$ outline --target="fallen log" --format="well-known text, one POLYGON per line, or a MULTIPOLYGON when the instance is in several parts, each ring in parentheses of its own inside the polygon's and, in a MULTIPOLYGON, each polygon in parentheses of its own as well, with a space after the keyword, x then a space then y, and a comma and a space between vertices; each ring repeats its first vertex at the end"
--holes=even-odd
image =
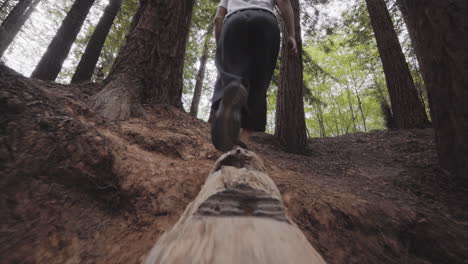
POLYGON ((281 264, 290 263, 300 264, 305 263, 312 264, 325 263, 317 251, 312 247, 303 234, 287 214, 279 191, 275 184, 267 174, 264 166, 260 158, 250 151, 241 148, 237 148, 220 157, 207 179, 198 196, 188 206, 179 220, 169 232, 163 234, 149 253, 144 263, 148 264, 163 263, 171 264, 186 263, 218 263, 229 264, 240 263, 244 264, 255 263, 281 264))

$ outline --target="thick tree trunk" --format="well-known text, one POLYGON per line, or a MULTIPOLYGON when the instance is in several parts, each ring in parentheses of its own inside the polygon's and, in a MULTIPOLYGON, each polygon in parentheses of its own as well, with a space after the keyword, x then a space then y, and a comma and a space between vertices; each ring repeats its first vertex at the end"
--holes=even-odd
POLYGON ((146 258, 144 264, 167 263, 197 263, 212 264, 217 263, 232 264, 236 263, 277 264, 291 263, 300 264, 304 263, 314 264, 325 263, 322 257, 310 244, 302 232, 287 214, 278 188, 266 172, 262 161, 252 152, 238 148, 220 157, 199 194, 192 203, 188 205, 184 213, 172 229, 161 237, 146 258))
POLYGON ((382 62, 391 101, 391 105, 396 126, 398 129, 421 128, 426 128, 430 126, 423 104, 419 98, 410 71, 394 28, 386 5, 384 0, 366 0, 367 6, 382 62))
POLYGON ((203 84, 205 76, 206 68, 206 64, 208 59, 210 44, 210 39, 211 41, 214 25, 215 24, 210 24, 205 37, 204 45, 201 58, 200 59, 200 65, 196 80, 195 88, 190 110, 190 114, 195 117, 197 117, 199 108, 199 104, 201 96, 203 84))
POLYGON ((103 14, 99 21, 82 57, 72 78, 71 83, 79 83, 83 82, 90 81, 95 70, 98 60, 106 39, 108 35, 113 24, 115 18, 120 8, 122 0, 111 0, 108 5, 105 9, 103 14))
MULTIPOLYGON (((304 152, 306 148, 307 135, 305 122, 304 105, 303 98, 304 94, 303 75, 302 46, 300 19, 299 0, 291 0, 291 4, 293 8, 294 14, 295 30, 298 52, 297 56, 291 55, 288 50, 287 39, 286 34, 283 34, 283 38, 281 52, 281 57, 280 76, 277 99, 276 114, 276 121, 275 134, 288 152, 299 153, 304 152)), ((283 32, 287 31, 283 27, 283 32)))
POLYGON ((468 2, 464 0, 448 0, 444 1, 432 0, 412 0, 405 3, 408 10, 410 26, 415 29, 416 51, 421 60, 421 67, 428 92, 432 118, 436 134, 438 152, 441 165, 445 168, 456 174, 468 184, 468 64, 468 21, 466 14, 468 14, 468 2))
POLYGON ((112 120, 123 120, 143 114, 141 104, 166 104, 182 108, 183 70, 187 38, 191 21, 194 0, 175 1, 171 0, 141 0, 139 8, 134 18, 126 43, 113 66, 110 74, 106 81, 106 87, 94 97, 93 106, 101 115, 112 120))
POLYGON ((40 0, 35 0, 33 3, 33 0, 21 0, 12 10, 0 27, 0 59, 13 41, 16 36, 19 32, 24 24, 30 16, 35 9, 40 0))
POLYGON ((71 48, 88 14, 90 9, 95 1, 96 0, 76 0, 61 25, 57 33, 48 47, 46 52, 42 57, 39 63, 36 67, 31 76, 33 78, 52 81, 56 79, 61 70, 63 63, 68 55, 71 48))

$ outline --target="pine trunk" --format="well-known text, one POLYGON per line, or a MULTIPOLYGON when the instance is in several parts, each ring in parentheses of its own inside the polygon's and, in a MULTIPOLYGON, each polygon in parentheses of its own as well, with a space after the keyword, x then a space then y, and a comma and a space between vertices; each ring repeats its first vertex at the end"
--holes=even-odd
POLYGON ((382 62, 390 98, 396 128, 400 129, 421 128, 426 128, 430 126, 425 110, 424 106, 419 97, 412 77, 392 22, 391 18, 384 0, 366 0, 367 6, 382 62))
POLYGON ((84 22, 95 0, 76 0, 61 25, 57 33, 48 47, 46 52, 42 57, 39 63, 36 67, 31 76, 33 78, 44 80, 54 81, 57 77, 61 70, 63 63, 67 57, 72 46, 77 37, 84 22))
POLYGON ((92 77, 96 67, 98 60, 106 39, 108 35, 113 24, 115 18, 120 8, 122 0, 111 0, 105 9, 103 14, 98 23, 94 32, 76 69, 75 73, 72 78, 71 83, 79 83, 83 82, 90 81, 92 77))
POLYGON ((39 1, 37 0, 32 4, 33 0, 21 0, 12 10, 3 22, 0 27, 0 59, 13 41, 32 12, 37 5, 39 1))
MULTIPOLYGON (((300 21, 299 0, 291 0, 291 4, 293 9, 294 14, 295 30, 298 52, 297 57, 289 53, 286 34, 283 34, 281 53, 280 77, 278 90, 276 112, 276 121, 275 134, 286 151, 294 153, 303 153, 306 149, 307 134, 305 122, 304 105, 303 99, 304 95, 303 72, 302 45, 300 21)), ((283 27, 283 32, 287 31, 283 27)))
POLYGON ((214 24, 210 24, 210 25, 206 33, 202 55, 200 59, 200 65, 196 80, 195 88, 190 110, 190 114, 195 117, 197 117, 198 113, 202 90, 206 69, 206 64, 208 59, 210 44, 211 37, 213 32, 214 24))
POLYGON ((141 0, 139 8, 135 16, 125 45, 122 49, 112 68, 103 90, 95 96, 93 106, 101 115, 112 120, 123 120, 143 114, 141 104, 168 104, 182 109, 183 69, 187 39, 191 20, 194 0, 175 1, 171 0, 141 0))
POLYGON ((308 241, 302 232, 288 215, 278 188, 266 172, 262 161, 252 152, 237 148, 221 157, 216 163, 197 197, 187 207, 184 213, 172 229, 161 236, 146 258, 144 264, 169 263, 198 263, 213 264, 218 263, 229 264, 242 263, 271 264, 283 264, 287 263, 302 264, 324 264, 324 260, 308 241))
POLYGON ((416 51, 421 60, 421 67, 428 92, 432 118, 436 134, 438 152, 441 165, 458 176, 468 184, 468 65, 468 22, 466 14, 468 14, 468 2, 464 0, 413 0, 404 2, 408 10, 410 26, 415 29, 416 51))

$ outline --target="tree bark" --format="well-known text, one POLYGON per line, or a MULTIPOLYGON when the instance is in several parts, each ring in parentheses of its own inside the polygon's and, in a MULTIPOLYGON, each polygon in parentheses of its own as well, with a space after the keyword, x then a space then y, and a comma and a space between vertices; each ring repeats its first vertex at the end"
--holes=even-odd
MULTIPOLYGON (((406 7, 404 1, 406 0, 396 0, 396 3, 401 13, 407 29, 411 42, 411 46, 415 51, 416 43, 416 39, 415 35, 416 33, 414 28, 412 27, 408 17, 409 16, 408 11, 408 10, 406 7)), ((419 64, 421 63, 417 53, 416 54, 416 58, 419 64)))
POLYGON ((171 0, 141 0, 139 8, 135 16, 125 45, 120 52, 112 68, 103 90, 95 96, 92 105, 102 116, 112 120, 124 120, 134 116, 138 116, 143 113, 141 104, 166 104, 182 108, 183 70, 187 38, 191 21, 194 0, 175 1, 171 0))
MULTIPOLYGON (((278 90, 276 112, 276 121, 275 134, 286 151, 294 153, 303 153, 306 149, 307 135, 305 122, 304 105, 303 99, 304 95, 303 74, 302 45, 300 19, 299 0, 291 0, 291 4, 294 12, 295 31, 298 52, 297 56, 291 55, 288 49, 286 34, 283 34, 281 53, 280 77, 278 90)), ((283 27, 283 32, 286 32, 285 27, 283 27)))
POLYGON ((122 0, 111 0, 105 9, 103 14, 99 21, 93 34, 78 65, 76 70, 72 78, 71 83, 79 83, 83 82, 90 81, 92 77, 96 67, 98 60, 106 39, 108 35, 113 24, 115 18, 120 8, 122 0))
POLYGON ((33 3, 33 0, 21 0, 12 10, 4 21, 0 27, 0 59, 8 48, 27 20, 35 9, 40 0, 35 0, 33 3))
POLYGON ((180 219, 170 231, 162 235, 148 255, 144 263, 148 264, 163 263, 199 263, 212 264, 217 263, 232 264, 236 263, 281 264, 288 263, 303 264, 307 263, 314 264, 325 263, 322 257, 310 244, 304 235, 288 215, 277 186, 268 175, 262 162, 254 153, 243 149, 238 148, 222 156, 218 160, 200 192, 193 202, 189 204, 180 219))
POLYGON ((382 62, 390 97, 392 110, 397 129, 424 128, 430 127, 430 123, 425 112, 424 106, 418 96, 410 71, 394 28, 386 5, 384 0, 366 0, 367 6, 382 62))
POLYGON ((54 81, 57 77, 61 70, 63 63, 67 57, 72 46, 95 0, 76 0, 61 25, 57 33, 48 47, 47 50, 36 67, 31 76, 33 78, 44 80, 54 81))
POLYGON ((195 88, 190 110, 190 114, 195 117, 197 117, 199 108, 199 104, 201 96, 203 84, 205 76, 206 69, 206 65, 208 58, 210 45, 210 41, 212 36, 214 25, 215 24, 211 23, 206 33, 203 50, 202 55, 200 59, 200 65, 196 80, 195 88))
POLYGON ((430 0, 403 1, 408 10, 410 26, 415 29, 416 51, 421 60, 421 67, 427 88, 433 123, 435 129, 438 152, 441 166, 457 175, 468 184, 468 68, 468 21, 466 17, 468 10, 468 2, 463 0, 448 0, 444 1, 430 0))

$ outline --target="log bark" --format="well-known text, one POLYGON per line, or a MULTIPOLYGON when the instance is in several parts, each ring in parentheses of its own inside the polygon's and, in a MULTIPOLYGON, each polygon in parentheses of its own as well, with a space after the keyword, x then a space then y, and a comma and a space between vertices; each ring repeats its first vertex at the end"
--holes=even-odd
POLYGON ((190 114, 195 117, 197 117, 198 113, 202 90, 206 70, 206 66, 208 59, 209 52, 210 46, 210 41, 212 36, 214 25, 215 24, 211 23, 206 33, 202 54, 200 61, 200 66, 197 74, 193 97, 190 110, 190 114))
POLYGON ((220 263, 229 264, 239 263, 248 264, 252 263, 261 264, 307 263, 312 264, 325 263, 321 256, 310 244, 304 235, 287 214, 279 190, 266 172, 262 161, 252 152, 237 148, 219 158, 196 199, 187 207, 184 213, 174 227, 160 238, 148 255, 144 263, 148 264, 161 263, 220 263))
POLYGON ((384 0, 366 0, 368 10, 378 47, 386 79, 388 89, 390 97, 392 110, 396 127, 399 129, 422 128, 430 127, 430 123, 427 117, 423 103, 419 98, 415 85, 396 33, 388 10, 384 0))
POLYGON ((122 0, 111 0, 105 9, 103 14, 99 21, 93 34, 78 65, 76 70, 72 78, 71 83, 79 83, 83 82, 90 81, 92 77, 96 67, 98 60, 106 39, 108 35, 113 24, 115 18, 120 8, 122 0))
POLYGON ((49 46, 48 46, 47 50, 36 67, 31 76, 31 77, 36 79, 54 81, 57 77, 61 70, 63 63, 67 57, 72 46, 77 37, 80 30, 95 0, 75 0, 75 1, 49 46))
POLYGON ((415 28, 416 51, 420 60, 421 68, 428 92, 432 118, 436 136, 437 148, 441 166, 455 174, 468 185, 468 63, 468 20, 466 15, 468 11, 468 2, 463 0, 449 0, 445 1, 429 0, 405 0, 404 3, 408 11, 410 27, 415 28))
MULTIPOLYGON (((303 96, 304 98, 303 71, 302 46, 299 3, 298 0, 291 0, 291 4, 294 12, 295 32, 298 51, 297 56, 291 55, 288 50, 286 34, 283 34, 283 38, 281 52, 281 59, 280 74, 276 110, 276 121, 275 134, 286 151, 294 153, 303 153, 306 149, 307 134, 306 129, 303 96)), ((283 32, 287 31, 283 27, 283 32)))
POLYGON ((171 0, 142 0, 135 16, 125 45, 120 52, 112 68, 103 90, 94 97, 92 104, 93 108, 106 118, 113 120, 124 120, 134 116, 138 116, 143 113, 141 104, 166 104, 182 108, 183 70, 187 38, 193 10, 194 0, 175 1, 171 0))
POLYGON ((31 14, 35 9, 40 0, 35 0, 33 3, 33 0, 23 0, 18 2, 18 3, 12 10, 0 27, 0 59, 4 54, 31 14))

